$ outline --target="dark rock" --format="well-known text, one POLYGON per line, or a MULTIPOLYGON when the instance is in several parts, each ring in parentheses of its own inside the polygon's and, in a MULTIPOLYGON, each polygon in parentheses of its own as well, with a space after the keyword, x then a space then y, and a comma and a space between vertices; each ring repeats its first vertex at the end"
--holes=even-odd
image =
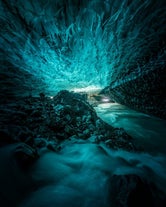
MULTIPOLYGON (((54 97, 54 101, 55 105, 60 104, 67 106, 71 105, 70 106, 68 109, 68 113, 69 111, 69 109, 74 108, 74 114, 78 116, 79 115, 88 115, 90 112, 90 115, 94 118, 98 117, 97 116, 94 109, 93 108, 84 98, 83 96, 77 93, 75 93, 64 90, 65 91, 61 91, 54 97)), ((65 109, 66 111, 66 108, 65 109)))
POLYGON ((6 129, 0 129, 0 146, 1 146, 12 143, 13 142, 12 138, 9 133, 6 129))
POLYGON ((41 100, 44 100, 45 96, 45 94, 41 92, 39 95, 40 95, 41 100))
POLYGON ((111 203, 110 207, 140 207, 144 206, 149 207, 161 207, 163 202, 160 198, 160 196, 156 197, 157 194, 156 189, 154 185, 148 183, 137 175, 131 174, 129 175, 116 175, 112 176, 110 180, 109 195, 111 203))
POLYGON ((22 144, 15 149, 14 155, 16 159, 17 162, 22 169, 26 169, 29 168, 38 157, 38 155, 37 151, 28 145, 23 143, 24 144, 22 144))
POLYGON ((124 129, 122 128, 115 128, 112 133, 112 139, 117 139, 118 138, 120 140, 124 140, 128 141, 132 140, 132 137, 126 133, 124 129))
POLYGON ((93 143, 99 143, 100 142, 99 138, 95 135, 92 135, 88 140, 93 143))
MULTIPOLYGON (((2 126, 5 130, 9 132, 8 136, 15 142, 23 142, 33 147, 40 148, 45 147, 45 141, 40 140, 36 140, 37 137, 44 137, 44 139, 48 141, 53 141, 58 140, 61 142, 73 136, 82 139, 89 139, 89 137, 91 141, 94 134, 97 138, 97 140, 92 142, 99 143, 108 140, 107 145, 112 148, 121 148, 129 150, 133 149, 132 140, 129 135, 126 134, 124 130, 120 129, 115 129, 111 126, 107 124, 98 117, 94 109, 87 101, 85 97, 80 94, 72 92, 66 91, 61 91, 52 99, 40 93, 40 97, 26 97, 21 99, 17 102, 13 103, 10 105, 6 105, 5 110, 0 110, 3 119, 2 126)), ((49 148, 55 150, 53 146, 49 146, 49 148)))
POLYGON ((51 141, 47 144, 47 148, 52 151, 56 152, 60 150, 60 146, 58 146, 56 142, 51 141))
POLYGON ((133 138, 124 131, 124 129, 120 128, 115 128, 112 132, 110 138, 106 140, 105 141, 106 145, 111 148, 116 149, 125 149, 129 151, 134 151, 139 150, 136 147, 133 142, 133 138))
POLYGON ((47 144, 46 139, 42 138, 35 138, 34 141, 33 145, 34 143, 34 147, 36 147, 41 148, 46 147, 47 144))

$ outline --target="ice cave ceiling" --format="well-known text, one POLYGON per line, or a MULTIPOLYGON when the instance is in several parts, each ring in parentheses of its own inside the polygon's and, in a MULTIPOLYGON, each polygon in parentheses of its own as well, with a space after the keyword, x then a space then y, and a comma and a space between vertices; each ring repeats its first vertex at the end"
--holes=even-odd
MULTIPOLYGON (((89 87, 96 88, 103 88, 107 86, 114 88, 122 83, 137 79, 153 73, 157 78, 163 76, 164 72, 166 51, 165 50, 166 46, 165 42, 166 24, 165 20, 166 6, 165 0, 147 0, 143 1, 135 0, 68 0, 39 0, 35 1, 31 0, 24 1, 20 0, 0 0, 0 52, 1 78, 0 82, 1 90, 1 95, 9 96, 14 95, 21 95, 38 94, 41 92, 52 95, 58 91, 64 89, 70 90, 89 87)), ((156 90, 161 91, 165 85, 161 84, 156 90)), ((152 82, 151 77, 147 83, 152 82)), ((165 79, 159 80, 163 83, 165 79)), ((153 79, 155 85, 156 79, 153 79)))

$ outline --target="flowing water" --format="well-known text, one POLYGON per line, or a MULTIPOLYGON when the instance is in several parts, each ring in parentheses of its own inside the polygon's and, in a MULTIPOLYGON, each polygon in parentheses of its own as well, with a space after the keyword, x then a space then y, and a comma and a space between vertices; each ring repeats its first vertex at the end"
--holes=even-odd
POLYGON ((135 111, 117 103, 104 103, 99 105, 95 108, 99 117, 109 124, 115 127, 120 127, 125 129, 128 134, 132 136, 135 140, 136 144, 142 146, 145 150, 146 152, 158 154, 163 153, 161 154, 166 154, 166 120, 164 120, 142 113, 135 111))
POLYGON ((165 135, 165 121, 140 113, 136 112, 118 104, 105 105, 101 104, 95 109, 101 118, 113 126, 125 128, 128 133, 132 135, 137 143, 144 146, 144 152, 128 152, 124 150, 112 150, 103 144, 94 144, 87 141, 89 140, 78 140, 78 142, 66 141, 61 151, 57 153, 49 151, 46 149, 40 152, 40 157, 30 169, 26 172, 21 170, 13 158, 13 152, 17 145, 10 145, 0 149, 0 162, 2 166, 0 168, 0 183, 4 193, 1 193, 1 203, 4 203, 3 207, 11 206, 28 207, 64 207, 68 206, 77 207, 115 207, 110 198, 110 191, 114 189, 109 179, 116 174, 121 176, 131 174, 138 175, 148 183, 153 182, 161 192, 161 197, 166 196, 166 163, 164 135, 165 135))

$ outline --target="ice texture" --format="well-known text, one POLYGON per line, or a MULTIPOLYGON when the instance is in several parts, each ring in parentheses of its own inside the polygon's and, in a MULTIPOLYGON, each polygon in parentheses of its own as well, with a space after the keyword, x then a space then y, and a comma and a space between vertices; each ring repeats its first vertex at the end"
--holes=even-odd
POLYGON ((133 79, 150 70, 155 70, 162 67, 165 63, 163 44, 165 44, 164 38, 165 26, 164 22, 166 4, 162 0, 154 1, 149 0, 143 1, 115 0, 86 0, 82 1, 68 0, 29 1, 15 0, 4 1, 0 0, 0 51, 1 73, 2 77, 1 82, 3 86, 2 90, 7 94, 15 93, 21 95, 27 93, 33 93, 44 92, 48 94, 52 94, 63 89, 83 88, 89 86, 101 87, 103 88, 111 83, 115 86, 124 80, 124 76, 128 76, 126 80, 133 79), (4 86, 5 83, 8 87, 4 86))

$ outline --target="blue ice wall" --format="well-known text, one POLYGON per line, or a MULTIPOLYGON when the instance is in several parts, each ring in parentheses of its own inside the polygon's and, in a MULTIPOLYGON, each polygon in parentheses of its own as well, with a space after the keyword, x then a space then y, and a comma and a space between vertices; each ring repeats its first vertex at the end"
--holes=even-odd
POLYGON ((165 44, 164 37, 166 29, 165 16, 166 4, 164 0, 147 0, 143 1, 137 0, 82 0, 29 0, 25 1, 19 0, 0 0, 0 52, 1 78, 0 82, 1 86, 1 94, 13 95, 37 94, 41 92, 52 94, 62 89, 71 89, 92 86, 103 88, 111 83, 116 85, 120 82, 125 81, 125 77, 129 78, 134 78, 149 70, 155 70, 162 67, 165 63, 165 44))

